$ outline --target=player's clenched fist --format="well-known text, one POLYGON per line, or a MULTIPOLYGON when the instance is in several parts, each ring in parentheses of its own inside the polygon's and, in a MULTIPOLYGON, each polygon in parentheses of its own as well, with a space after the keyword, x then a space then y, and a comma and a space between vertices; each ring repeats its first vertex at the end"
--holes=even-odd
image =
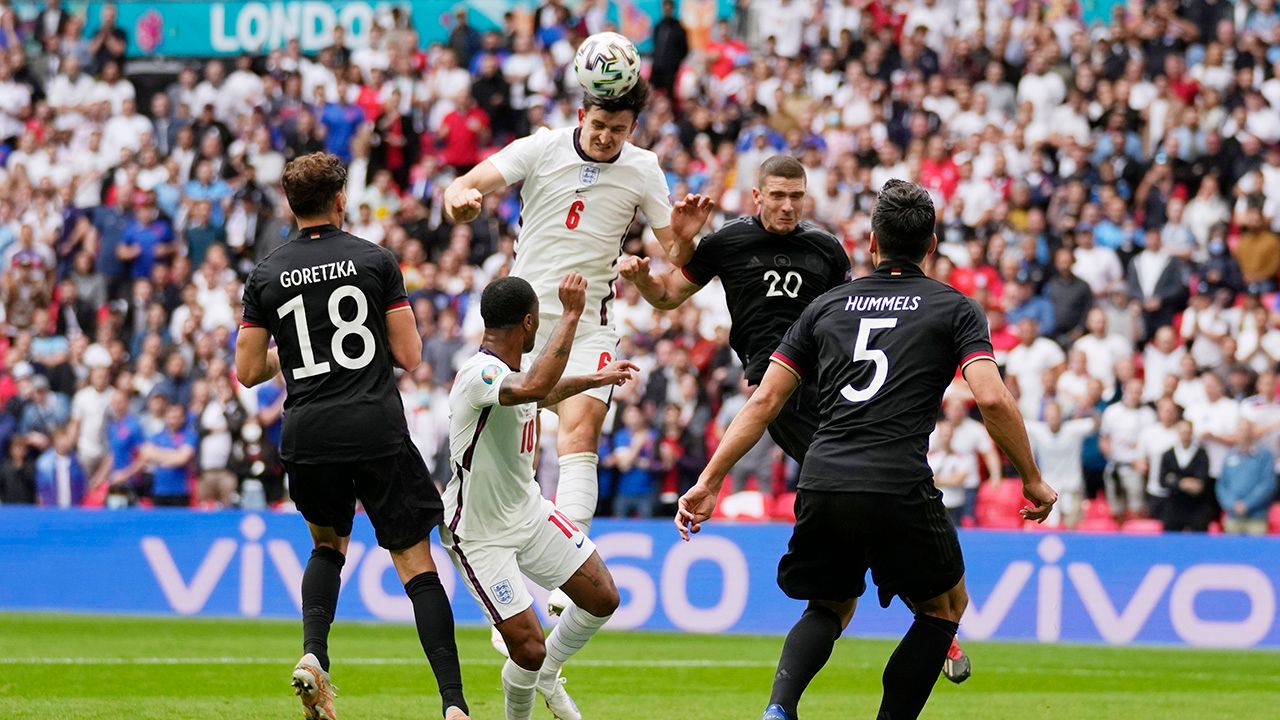
POLYGON ((628 281, 634 283, 638 280, 650 274, 649 262, 648 258, 643 258, 635 256, 628 256, 619 264, 618 271, 621 276, 628 281))
POLYGON ((456 188, 451 185, 446 191, 444 199, 444 209, 449 218, 456 223, 468 223, 475 219, 480 213, 483 196, 476 188, 456 188))
POLYGON ((562 305, 564 315, 572 315, 577 316, 581 314, 585 307, 587 280, 581 275, 577 273, 570 273, 564 277, 560 285, 558 294, 562 305))

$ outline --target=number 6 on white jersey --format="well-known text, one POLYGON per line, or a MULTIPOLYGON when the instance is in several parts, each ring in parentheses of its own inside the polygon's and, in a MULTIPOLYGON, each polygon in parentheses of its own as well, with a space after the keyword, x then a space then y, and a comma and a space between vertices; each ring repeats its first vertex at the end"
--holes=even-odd
POLYGON ((853 362, 870 361, 876 363, 873 378, 866 388, 857 391, 851 384, 844 385, 840 393, 849 402, 863 402, 872 398, 882 387, 886 381, 889 368, 888 358, 882 350, 868 347, 869 337, 872 330, 894 328, 898 322, 898 318, 863 318, 860 323, 852 357, 853 362))

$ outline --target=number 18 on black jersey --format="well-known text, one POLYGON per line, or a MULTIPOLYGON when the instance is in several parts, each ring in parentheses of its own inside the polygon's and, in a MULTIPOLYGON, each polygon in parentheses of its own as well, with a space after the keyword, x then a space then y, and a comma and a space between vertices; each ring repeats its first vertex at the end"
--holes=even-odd
POLYGON ((298 237, 269 255, 252 272, 243 290, 244 325, 266 328, 276 340, 287 391, 281 452, 283 460, 306 464, 352 461, 391 455, 399 450, 408 432, 403 407, 394 378, 385 317, 386 312, 408 305, 403 278, 393 254, 388 250, 328 225, 300 230, 298 237))

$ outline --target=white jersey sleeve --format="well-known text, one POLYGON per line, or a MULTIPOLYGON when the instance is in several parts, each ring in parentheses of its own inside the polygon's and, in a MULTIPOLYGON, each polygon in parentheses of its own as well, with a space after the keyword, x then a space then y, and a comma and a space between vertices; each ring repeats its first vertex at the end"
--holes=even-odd
POLYGON ((515 184, 524 180, 531 175, 538 166, 538 159, 546 145, 549 131, 543 128, 532 135, 517 139, 489 158, 490 162, 494 165, 508 185, 515 184))
POLYGON ((654 229, 660 229, 670 226, 670 217, 672 209, 665 175, 662 171, 655 155, 651 154, 653 162, 648 163, 648 176, 644 182, 644 197, 642 201, 641 208, 650 227, 654 229))
POLYGON ((490 362, 478 373, 467 373, 466 378, 460 373, 456 381, 461 388, 462 393, 470 407, 476 410, 481 410, 490 406, 499 404, 500 387, 502 383, 513 374, 499 362, 490 362))

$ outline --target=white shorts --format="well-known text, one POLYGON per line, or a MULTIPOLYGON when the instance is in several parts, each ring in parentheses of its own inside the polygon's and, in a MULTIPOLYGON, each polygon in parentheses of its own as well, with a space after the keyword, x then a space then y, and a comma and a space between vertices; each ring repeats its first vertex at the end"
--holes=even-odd
POLYGON ((562 586, 590 558, 595 549, 593 542, 549 501, 543 497, 539 513, 501 538, 471 541, 457 538, 443 524, 440 529, 442 543, 449 551, 459 575, 477 603, 495 625, 532 607, 532 599, 521 574, 548 590, 562 586))
MULTIPOLYGON (((617 330, 611 325, 600 325, 598 319, 585 312, 578 325, 568 361, 563 376, 588 375, 597 372, 616 358, 618 343, 617 330)), ((559 315, 540 314, 538 331, 534 349, 528 359, 535 359, 544 349, 560 319, 559 315)), ((583 394, 595 398, 608 405, 611 401, 614 385, 587 390, 583 394)))

